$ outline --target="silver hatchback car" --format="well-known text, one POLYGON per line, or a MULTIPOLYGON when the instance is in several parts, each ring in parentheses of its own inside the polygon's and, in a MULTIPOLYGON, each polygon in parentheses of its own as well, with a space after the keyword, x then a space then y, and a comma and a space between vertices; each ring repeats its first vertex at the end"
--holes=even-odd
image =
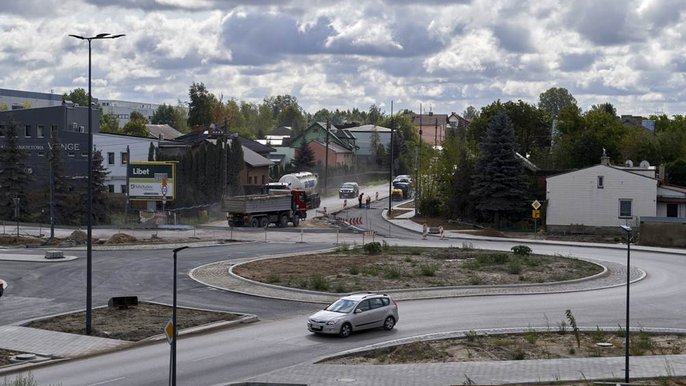
POLYGON ((397 303, 389 296, 384 294, 365 293, 346 296, 339 299, 324 309, 310 316, 307 322, 307 327, 310 332, 328 334, 337 334, 343 337, 347 337, 354 331, 382 327, 386 330, 392 330, 399 319, 397 303))

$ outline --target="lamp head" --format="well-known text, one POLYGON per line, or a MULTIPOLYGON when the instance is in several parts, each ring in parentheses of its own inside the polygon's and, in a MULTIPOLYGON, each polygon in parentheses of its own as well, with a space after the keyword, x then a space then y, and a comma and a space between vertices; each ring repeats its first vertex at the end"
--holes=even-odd
POLYGON ((621 228, 628 233, 631 233, 632 232, 632 228, 628 225, 620 225, 621 228))

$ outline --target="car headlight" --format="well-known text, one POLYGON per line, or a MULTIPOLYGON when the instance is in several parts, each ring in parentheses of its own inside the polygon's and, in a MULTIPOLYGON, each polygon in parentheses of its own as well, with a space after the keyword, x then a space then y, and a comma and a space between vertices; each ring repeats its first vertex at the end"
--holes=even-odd
POLYGON ((326 325, 334 325, 339 321, 337 320, 331 320, 327 322, 326 325))

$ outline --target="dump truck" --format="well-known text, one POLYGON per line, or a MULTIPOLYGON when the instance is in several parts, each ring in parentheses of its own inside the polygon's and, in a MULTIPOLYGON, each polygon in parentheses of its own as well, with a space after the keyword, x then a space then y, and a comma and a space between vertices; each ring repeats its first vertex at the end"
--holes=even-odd
POLYGON ((222 208, 226 213, 227 219, 229 226, 240 227, 244 226, 255 227, 266 227, 271 223, 275 224, 279 227, 286 227, 290 223, 295 227, 299 226, 299 222, 307 217, 306 195, 304 191, 300 190, 292 190, 288 192, 282 192, 237 196, 224 196, 222 199, 222 208))

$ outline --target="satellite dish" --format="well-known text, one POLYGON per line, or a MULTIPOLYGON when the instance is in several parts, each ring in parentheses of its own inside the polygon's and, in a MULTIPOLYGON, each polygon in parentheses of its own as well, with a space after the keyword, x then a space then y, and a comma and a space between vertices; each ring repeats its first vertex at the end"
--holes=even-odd
POLYGON ((650 166, 649 162, 646 160, 644 160, 640 162, 640 167, 643 168, 649 168, 650 166))
POLYGON ((630 160, 626 160, 625 162, 625 166, 628 167, 633 167, 633 162, 630 160))

